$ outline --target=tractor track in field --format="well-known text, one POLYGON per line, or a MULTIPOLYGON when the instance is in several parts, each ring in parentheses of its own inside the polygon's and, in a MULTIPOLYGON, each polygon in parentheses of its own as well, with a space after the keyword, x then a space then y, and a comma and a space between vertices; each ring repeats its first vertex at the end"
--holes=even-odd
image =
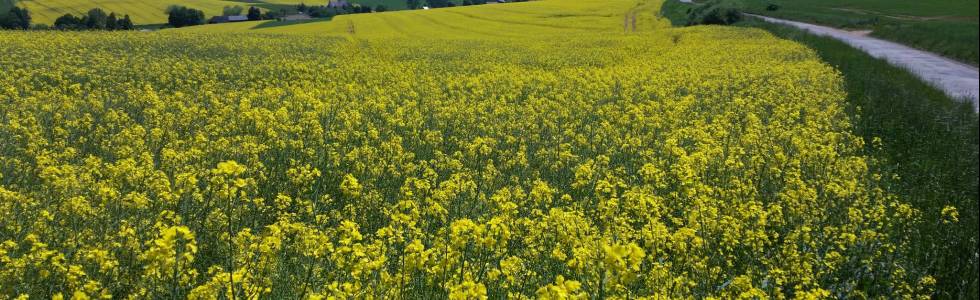
POLYGON ((635 9, 632 9, 626 13, 624 17, 624 31, 625 33, 636 32, 636 26, 637 20, 636 13, 635 9))

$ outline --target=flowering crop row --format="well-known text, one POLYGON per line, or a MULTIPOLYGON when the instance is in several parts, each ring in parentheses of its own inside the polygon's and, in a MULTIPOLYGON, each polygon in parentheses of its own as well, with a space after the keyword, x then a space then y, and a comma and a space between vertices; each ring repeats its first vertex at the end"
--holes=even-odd
POLYGON ((0 222, 0 298, 39 297, 246 299, 261 298, 545 298, 796 298, 926 296, 932 292, 932 277, 908 270, 908 232, 920 214, 882 188, 842 108, 843 92, 839 75, 807 49, 756 30, 716 27, 652 30, 630 35, 578 32, 560 38, 565 29, 556 27, 551 37, 495 37, 361 38, 245 34, 0 32, 0 222))

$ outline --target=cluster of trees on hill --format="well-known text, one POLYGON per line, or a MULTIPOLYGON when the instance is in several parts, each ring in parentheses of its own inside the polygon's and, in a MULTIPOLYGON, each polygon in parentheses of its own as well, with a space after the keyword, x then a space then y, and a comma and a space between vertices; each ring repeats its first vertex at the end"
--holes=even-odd
MULTIPOLYGON (((268 10, 263 12, 261 12, 261 20, 275 20, 288 15, 291 14, 284 9, 280 9, 279 11, 268 10)), ((255 9, 258 10, 258 8, 255 9)))
POLYGON ((379 12, 387 10, 387 7, 383 5, 379 5, 373 10, 370 6, 353 5, 345 3, 345 4, 337 6, 325 5, 316 6, 316 5, 309 6, 305 4, 301 4, 297 5, 297 11, 304 13, 314 18, 330 18, 337 15, 347 14, 368 13, 375 11, 379 12))
POLYGON ((135 29, 134 23, 130 19, 129 15, 125 15, 120 19, 114 12, 106 15, 105 11, 99 8, 93 8, 84 15, 80 16, 76 16, 71 14, 66 14, 60 17, 55 20, 54 27, 61 30, 131 30, 135 29))
MULTIPOLYGON (((66 14, 56 19, 54 25, 54 29, 65 30, 132 30, 136 28, 130 18, 128 14, 120 18, 114 13, 105 14, 107 13, 99 8, 90 9, 85 15, 77 16, 70 14, 66 14)), ((14 6, 5 14, 0 14, 0 28, 5 29, 19 29, 24 30, 32 28, 31 23, 32 17, 27 9, 14 6)), ((32 27, 35 29, 49 29, 48 25, 39 24, 32 27)))
POLYGON ((21 8, 14 6, 7 12, 0 12, 0 29, 18 29, 25 30, 30 28, 31 19, 29 11, 25 8, 21 8))
MULTIPOLYGON (((255 20, 270 19, 272 18, 268 18, 268 13, 264 15, 260 9, 256 7, 252 6, 248 10, 246 16, 250 21, 255 20)), ((245 10, 242 6, 234 5, 236 6, 227 6, 223 7, 222 16, 238 16, 242 15, 245 10)))
POLYGON ((275 11, 270 10, 263 12, 260 8, 253 6, 249 7, 247 13, 245 13, 245 9, 241 6, 236 5, 234 6, 227 6, 223 7, 222 16, 241 16, 244 12, 249 21, 262 20, 269 20, 276 19, 287 14, 285 10, 275 11))
POLYGON ((205 16, 203 11, 182 6, 173 5, 167 8, 166 12, 168 15, 168 24, 178 28, 188 26, 201 25, 205 23, 205 16))
MULTIPOLYGON (((172 5, 165 11, 168 15, 168 25, 175 27, 180 27, 201 25, 207 22, 203 11, 183 6, 172 5)), ((250 6, 244 16, 250 21, 277 19, 287 13, 284 11, 262 11, 259 7, 250 6)), ((241 16, 245 9, 241 6, 224 6, 222 12, 222 17, 241 16)))
MULTIPOLYGON (((730 25, 740 21, 742 17, 742 13, 737 4, 730 1, 718 0, 710 0, 688 9, 688 20, 687 25, 730 25)), ((778 9, 777 5, 774 9, 778 9)), ((772 8, 767 6, 767 9, 772 8)))
POLYGON ((258 8, 253 6, 249 8, 247 15, 248 20, 252 21, 257 20, 261 20, 263 19, 261 10, 258 8))

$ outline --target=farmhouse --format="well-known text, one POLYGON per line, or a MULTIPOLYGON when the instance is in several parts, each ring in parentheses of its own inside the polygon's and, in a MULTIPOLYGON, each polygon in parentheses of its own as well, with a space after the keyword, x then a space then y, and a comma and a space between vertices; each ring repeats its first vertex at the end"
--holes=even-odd
POLYGON ((240 16, 218 16, 212 17, 209 21, 209 23, 213 24, 220 23, 239 22, 248 21, 248 19, 246 16, 242 16, 238 15, 240 16))

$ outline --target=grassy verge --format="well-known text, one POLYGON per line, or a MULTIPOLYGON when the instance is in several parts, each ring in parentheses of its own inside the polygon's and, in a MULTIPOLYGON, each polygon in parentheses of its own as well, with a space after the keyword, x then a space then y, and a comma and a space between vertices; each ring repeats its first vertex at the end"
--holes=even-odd
POLYGON ((929 51, 974 65, 978 65, 979 47, 978 43, 980 32, 980 26, 976 23, 953 22, 947 21, 925 21, 923 22, 899 23, 886 22, 878 25, 873 29, 872 36, 894 41, 929 51))
POLYGON ((743 8, 748 12, 848 29, 863 29, 872 30, 872 35, 936 53, 974 65, 978 64, 980 33, 978 22, 978 1, 920 1, 898 0, 891 1, 873 0, 848 1, 836 0, 742 0, 743 8), (776 5, 779 9, 771 10, 766 8, 771 5, 776 5))
MULTIPOLYGON (((906 71, 875 58, 834 39, 811 35, 794 28, 748 19, 737 25, 764 29, 780 37, 801 43, 814 50, 826 62, 840 71, 845 79, 849 109, 857 133, 868 142, 867 153, 881 162, 874 167, 884 174, 898 175, 890 181, 892 191, 922 211, 924 222, 910 238, 918 243, 914 255, 918 260, 916 268, 927 271, 937 277, 937 298, 955 298, 978 299, 978 263, 977 259, 978 235, 978 176, 980 135, 977 116, 968 105, 951 99, 906 71), (951 225, 938 222, 945 206, 955 206, 959 212, 959 222, 951 225), (880 147, 871 143, 877 138, 881 139, 880 147)), ((687 6, 676 1, 666 1, 661 14, 676 24, 684 24, 687 6)))

